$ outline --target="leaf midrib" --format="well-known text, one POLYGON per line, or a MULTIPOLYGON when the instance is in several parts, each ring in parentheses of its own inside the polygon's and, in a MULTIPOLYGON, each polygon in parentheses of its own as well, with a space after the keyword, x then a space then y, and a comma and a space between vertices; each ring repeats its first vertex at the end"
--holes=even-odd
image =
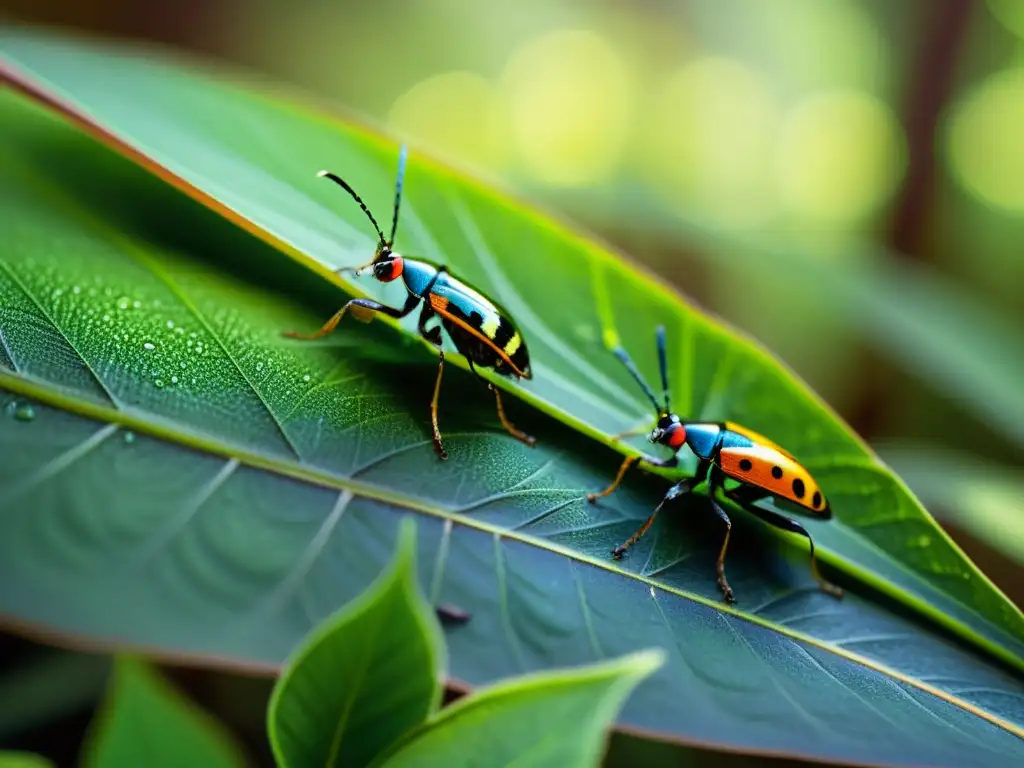
POLYGON ((641 574, 621 570, 606 562, 542 539, 537 539, 435 506, 414 497, 350 478, 337 475, 224 443, 203 434, 171 425, 166 421, 132 409, 117 410, 105 405, 76 398, 46 382, 0 369, 0 388, 83 417, 112 424, 184 447, 236 461, 245 466, 399 507, 491 534, 495 538, 515 541, 565 557, 573 561, 602 569, 641 583, 652 589, 711 608, 728 617, 749 622, 796 641, 808 644, 921 690, 975 715, 1024 739, 1024 728, 1004 720, 945 691, 848 650, 713 600, 656 581, 641 574))

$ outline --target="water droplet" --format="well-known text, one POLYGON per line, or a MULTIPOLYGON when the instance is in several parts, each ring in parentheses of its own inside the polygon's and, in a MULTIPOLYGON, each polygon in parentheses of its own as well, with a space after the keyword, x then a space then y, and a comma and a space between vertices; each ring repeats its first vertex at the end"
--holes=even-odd
POLYGON ((309 382, 311 378, 310 375, 306 374, 307 375, 304 375, 302 380, 305 382, 309 382))
POLYGON ((130 301, 127 297, 123 297, 119 299, 117 304, 119 309, 128 309, 130 301))
POLYGON ((72 291, 74 294, 78 294, 81 292, 81 288, 79 286, 75 285, 74 287, 73 285, 72 291))
POLYGON ((166 324, 168 328, 174 328, 175 326, 174 322, 171 320, 167 320, 166 324))
POLYGON ((35 419, 35 411, 33 406, 29 404, 22 404, 15 409, 14 414, 15 419, 25 422, 29 422, 35 419))
POLYGON ((142 303, 138 300, 136 300, 132 302, 132 307, 135 308, 140 308, 142 303))
POLYGON ((156 348, 155 347, 152 343, 146 341, 143 345, 144 348, 148 350, 152 350, 156 348))
POLYGON ((155 386, 159 388, 163 388, 164 384, 163 380, 158 378, 154 382, 155 386))
POLYGON ((126 431, 123 436, 123 440, 125 444, 133 444, 136 438, 135 434, 131 431, 126 431))
POLYGON ((174 384, 178 383, 179 380, 177 375, 172 375, 171 379, 171 383, 174 384))
POLYGON ((256 368, 258 372, 259 371, 263 369, 264 365, 262 362, 257 362, 256 368))
POLYGON ((111 322, 111 317, 108 313, 103 315, 103 320, 106 322, 111 322))
POLYGON ((186 363, 183 359, 179 364, 182 369, 186 368, 186 363))

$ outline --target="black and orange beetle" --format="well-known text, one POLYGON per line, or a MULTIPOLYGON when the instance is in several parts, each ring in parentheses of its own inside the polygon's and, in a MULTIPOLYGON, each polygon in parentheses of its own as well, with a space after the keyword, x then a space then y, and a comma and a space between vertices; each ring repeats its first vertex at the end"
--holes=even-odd
POLYGON ((660 404, 625 350, 617 346, 613 351, 647 395, 658 415, 658 421, 648 437, 651 442, 669 447, 674 455, 664 460, 649 456, 627 457, 622 463, 614 481, 603 492, 587 494, 590 503, 610 494, 618 487, 629 468, 640 461, 656 467, 675 467, 678 463, 678 452, 685 444, 699 458, 696 473, 672 486, 647 520, 625 543, 612 551, 617 560, 647 531, 665 503, 693 491, 705 478, 709 480, 708 493, 712 507, 725 524, 726 531, 716 564, 719 586, 727 603, 735 602, 734 594, 726 579, 724 563, 731 530, 731 521, 716 499, 716 491, 722 490, 726 498, 775 527, 805 536, 810 543, 810 570, 822 590, 838 598, 843 596, 842 590, 824 579, 818 571, 813 540, 805 528, 797 522, 775 511, 756 506, 755 502, 768 498, 785 501, 818 518, 829 519, 832 514, 828 503, 813 477, 792 455, 770 440, 750 430, 730 422, 700 422, 683 420, 670 409, 665 330, 661 326, 657 330, 657 346, 665 403, 660 404), (724 488, 726 477, 740 484, 731 490, 724 488))
POLYGON ((406 317, 424 301, 418 322, 418 331, 423 338, 436 347, 440 358, 430 408, 434 446, 441 459, 447 458, 438 425, 437 408, 444 363, 441 326, 447 331, 457 351, 466 357, 473 372, 494 393, 498 415, 502 425, 512 436, 533 447, 535 439, 516 428, 505 415, 499 390, 480 376, 474 366, 492 369, 499 374, 519 378, 531 379, 529 359, 525 342, 506 312, 486 297, 450 274, 445 267, 423 260, 401 256, 392 249, 397 227, 407 153, 404 145, 400 150, 390 238, 386 239, 368 208, 351 186, 329 170, 317 174, 336 183, 354 199, 374 227, 379 239, 372 262, 359 268, 343 267, 337 273, 351 272, 359 277, 368 273, 385 284, 401 277, 408 294, 403 308, 395 308, 364 298, 351 299, 318 330, 310 334, 288 331, 284 336, 304 340, 316 339, 332 332, 348 309, 378 312, 397 318, 406 317), (440 326, 427 327, 428 322, 436 316, 440 318, 440 326))

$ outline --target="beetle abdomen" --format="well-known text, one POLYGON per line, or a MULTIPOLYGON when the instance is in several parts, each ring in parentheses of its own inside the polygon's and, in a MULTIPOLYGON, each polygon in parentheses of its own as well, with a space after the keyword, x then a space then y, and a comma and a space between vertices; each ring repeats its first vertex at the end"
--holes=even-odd
POLYGON ((466 332, 491 348, 497 357, 510 367, 516 375, 530 379, 528 354, 524 340, 510 319, 491 301, 475 290, 448 275, 442 275, 435 283, 428 298, 431 308, 439 315, 449 320, 466 332))

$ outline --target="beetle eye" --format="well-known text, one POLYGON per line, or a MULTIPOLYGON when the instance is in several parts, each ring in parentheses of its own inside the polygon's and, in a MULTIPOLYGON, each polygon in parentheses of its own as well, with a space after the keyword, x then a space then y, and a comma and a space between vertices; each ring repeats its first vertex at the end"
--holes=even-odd
POLYGON ((374 275, 376 279, 382 282, 389 282, 395 280, 402 274, 404 265, 402 257, 398 256, 393 256, 383 260, 374 265, 374 275))
POLYGON ((686 440, 686 431, 684 425, 677 423, 665 431, 664 442, 671 447, 677 449, 682 447, 686 440))

